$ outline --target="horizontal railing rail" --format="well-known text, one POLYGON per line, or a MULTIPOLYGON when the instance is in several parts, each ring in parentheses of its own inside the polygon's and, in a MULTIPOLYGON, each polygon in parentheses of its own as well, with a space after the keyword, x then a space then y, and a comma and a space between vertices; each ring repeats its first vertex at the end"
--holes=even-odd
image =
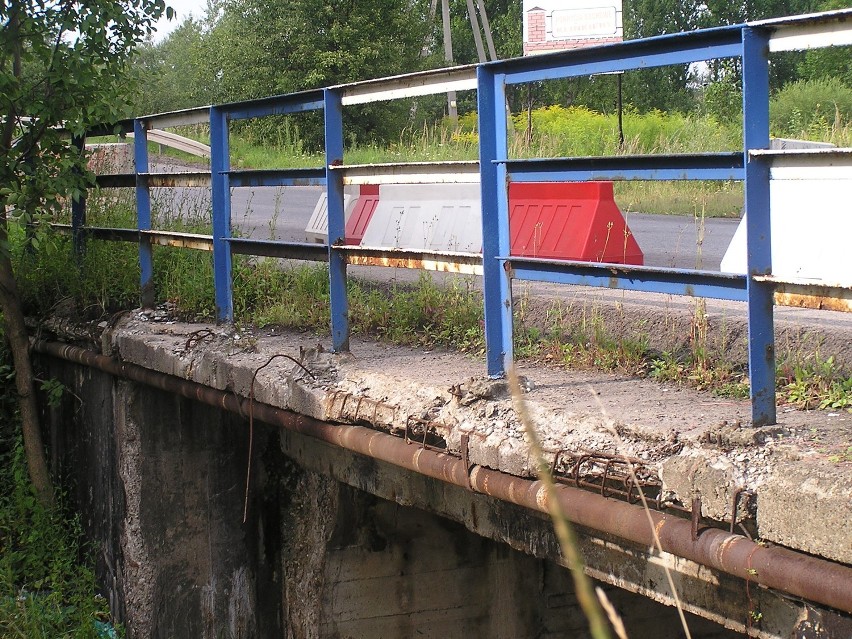
MULTIPOLYGON (((769 151, 769 52, 852 44, 852 9, 715 28, 529 57, 408 74, 265 98, 146 116, 93 130, 91 134, 134 132, 134 174, 98 176, 101 188, 133 187, 136 193, 137 229, 88 228, 83 205, 73 206, 70 230, 78 247, 86 238, 139 242, 142 306, 154 305, 153 244, 212 251, 217 321, 233 322, 231 257, 236 254, 328 262, 333 349, 349 350, 347 265, 375 265, 483 275, 487 373, 501 377, 513 361, 511 281, 515 279, 745 301, 748 309, 750 387, 754 425, 776 422, 773 307, 776 300, 797 304, 808 298, 825 308, 852 310, 852 288, 841 282, 817 282, 776 277, 772 271, 769 181, 773 173, 798 164, 792 154, 769 151), (734 180, 744 182, 746 218, 747 268, 744 275, 705 271, 529 258, 511 255, 509 237, 508 184, 514 182, 585 181, 595 180, 734 180), (509 157, 506 87, 537 81, 723 59, 737 58, 742 66, 744 131, 742 149, 734 152, 525 159, 509 157), (483 249, 481 254, 345 245, 344 184, 479 183, 481 193, 483 249), (462 90, 477 91, 479 160, 355 165, 344 164, 343 107, 462 90), (231 237, 231 188, 302 185, 324 186, 328 204, 328 241, 326 245, 231 237), (235 170, 230 166, 229 129, 231 121, 310 112, 323 112, 325 140, 323 167, 235 170), (210 126, 210 170, 175 173, 149 171, 147 131, 198 124, 210 126), (210 236, 152 229, 151 188, 198 187, 211 188, 212 230, 210 236)), ((831 158, 826 166, 849 161, 850 149, 796 153, 799 158, 831 158)))

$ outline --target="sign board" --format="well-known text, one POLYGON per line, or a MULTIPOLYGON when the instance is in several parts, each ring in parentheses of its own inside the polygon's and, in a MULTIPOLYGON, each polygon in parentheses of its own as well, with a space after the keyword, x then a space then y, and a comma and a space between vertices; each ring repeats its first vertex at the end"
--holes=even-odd
POLYGON ((622 41, 623 37, 622 20, 622 0, 523 0, 523 29, 524 55, 529 55, 622 41))

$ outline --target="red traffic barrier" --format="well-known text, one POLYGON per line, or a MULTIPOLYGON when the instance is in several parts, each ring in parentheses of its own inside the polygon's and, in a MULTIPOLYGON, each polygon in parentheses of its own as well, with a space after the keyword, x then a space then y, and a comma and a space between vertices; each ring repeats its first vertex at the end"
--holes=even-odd
POLYGON ((366 229, 379 203, 379 185, 361 185, 359 198, 350 216, 347 221, 345 229, 345 241, 346 245, 360 245, 366 229))
POLYGON ((645 258, 614 199, 612 182, 520 183, 512 182, 509 186, 509 216, 511 255, 536 258, 642 265, 645 258))

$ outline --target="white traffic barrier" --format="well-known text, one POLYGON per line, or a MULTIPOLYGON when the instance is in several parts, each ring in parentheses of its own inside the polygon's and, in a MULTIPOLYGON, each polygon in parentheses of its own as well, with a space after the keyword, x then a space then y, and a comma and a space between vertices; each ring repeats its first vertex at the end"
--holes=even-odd
POLYGON ((379 202, 362 238, 361 245, 367 247, 399 248, 438 251, 481 252, 482 248, 480 189, 479 184, 433 184, 407 185, 382 185, 379 202))
MULTIPOLYGON (((760 151, 753 154, 770 163, 770 203, 772 250, 772 275, 777 278, 792 280, 812 280, 846 286, 852 285, 852 263, 848 254, 852 232, 852 206, 849 201, 852 190, 852 152, 845 149, 811 149, 792 151, 760 151)), ((747 268, 746 255, 746 215, 744 215, 721 263, 721 272, 745 273, 747 268)))
POLYGON ((770 150, 793 150, 816 149, 822 149, 835 148, 835 145, 831 143, 819 142, 798 139, 776 138, 770 138, 770 150))
MULTIPOLYGON (((308 242, 323 244, 327 243, 328 239, 328 205, 327 194, 324 190, 320 196, 305 229, 306 238, 308 242)), ((357 191, 358 187, 347 187, 344 187, 344 206, 345 218, 348 222, 357 201, 357 191)))

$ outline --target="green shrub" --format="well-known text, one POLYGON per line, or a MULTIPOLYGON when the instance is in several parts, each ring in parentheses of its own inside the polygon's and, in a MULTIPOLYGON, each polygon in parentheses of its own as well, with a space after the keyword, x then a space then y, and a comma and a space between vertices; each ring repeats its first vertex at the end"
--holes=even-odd
POLYGON ((526 136, 527 116, 524 112, 513 117, 517 140, 531 140, 523 148, 513 147, 516 156, 557 157, 615 155, 623 152, 647 154, 656 153, 680 153, 731 150, 741 145, 741 130, 735 126, 722 126, 715 118, 664 112, 653 110, 642 114, 631 108, 625 109, 623 117, 625 144, 623 149, 619 148, 617 116, 605 115, 584 107, 547 106, 531 112, 532 137, 526 136))
POLYGON ((705 112, 719 122, 734 124, 741 136, 743 115, 742 90, 738 77, 728 75, 721 80, 711 83, 705 88, 703 99, 705 112))
POLYGON ((23 248, 23 231, 12 226, 10 233, 19 288, 26 313, 39 316, 47 314, 62 300, 73 300, 75 307, 84 317, 91 318, 123 308, 138 305, 139 274, 138 249, 132 244, 119 242, 89 241, 83 254, 76 257, 70 236, 57 233, 47 228, 39 231, 39 246, 37 252, 23 248))
POLYGON ((852 89, 835 78, 791 82, 774 95, 770 104, 770 126, 772 135, 776 137, 801 137, 817 140, 827 140, 831 137, 833 129, 844 126, 852 120, 852 89))
POLYGON ((0 494, 0 636, 54 639, 59 637, 96 638, 109 636, 109 611, 106 599, 98 594, 96 580, 88 559, 88 550, 81 542, 82 536, 78 517, 65 514, 59 509, 48 511, 41 505, 29 481, 22 444, 18 436, 8 437, 9 431, 4 431, 0 447, 0 476, 4 489, 0 494))

